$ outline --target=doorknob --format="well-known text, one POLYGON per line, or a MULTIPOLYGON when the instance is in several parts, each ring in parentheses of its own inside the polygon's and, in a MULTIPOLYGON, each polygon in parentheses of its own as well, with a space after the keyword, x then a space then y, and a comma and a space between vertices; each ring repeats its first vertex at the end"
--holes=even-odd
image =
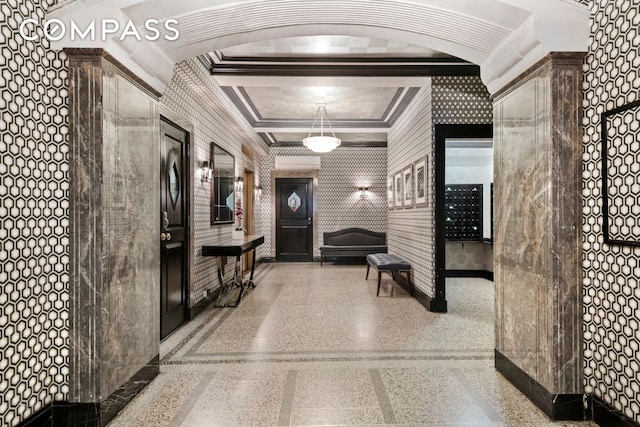
POLYGON ((163 216, 162 221, 162 229, 163 231, 166 230, 170 223, 168 217, 167 213, 168 212, 164 211, 162 213, 163 216))
POLYGON ((161 236, 160 237, 161 241, 165 241, 167 238, 165 233, 161 233, 161 236))
POLYGON ((166 239, 167 241, 171 240, 172 236, 171 237, 171 233, 166 233, 166 239))

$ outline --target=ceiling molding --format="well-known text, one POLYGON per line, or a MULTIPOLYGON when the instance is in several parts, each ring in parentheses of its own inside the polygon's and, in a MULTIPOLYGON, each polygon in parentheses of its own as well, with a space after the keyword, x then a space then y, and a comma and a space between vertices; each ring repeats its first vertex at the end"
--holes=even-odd
POLYGON ((313 77, 332 76, 359 77, 421 77, 444 76, 480 76, 480 67, 467 62, 461 63, 430 63, 418 64, 399 61, 392 63, 372 61, 362 62, 353 61, 333 64, 313 63, 301 63, 237 64, 226 63, 222 64, 214 64, 211 74, 215 76, 230 75, 235 77, 242 76, 309 76, 313 77))
POLYGON ((390 127, 394 125, 398 119, 402 114, 406 110, 417 94, 421 88, 413 87, 409 87, 411 88, 406 88, 402 95, 403 95, 398 101, 396 105, 391 109, 391 115, 384 115, 383 120, 388 123, 390 127))
MULTIPOLYGON (((48 13, 46 19, 57 18, 69 29, 73 22, 79 29, 108 17, 121 23, 119 32, 92 39, 72 39, 70 30, 59 40, 50 42, 52 49, 75 48, 102 48, 157 90, 162 91, 169 82, 176 62, 195 57, 205 52, 267 39, 300 36, 327 35, 374 36, 426 47, 481 65, 483 81, 491 93, 495 93, 546 55, 553 52, 582 52, 588 49, 590 11, 581 5, 563 0, 416 0, 352 0, 339 2, 326 0, 220 0, 206 4, 201 0, 124 0, 116 2, 109 0, 86 0, 65 5, 48 13), (176 19, 180 37, 174 40, 163 37, 153 42, 130 37, 122 39, 122 31, 133 21, 137 28, 144 29, 144 21, 150 17, 160 20, 176 19)), ((217 70, 226 73, 277 73, 288 77, 293 73, 265 65, 250 72, 241 68, 217 70)), ((307 71, 308 75, 324 75, 341 72, 356 76, 369 75, 366 71, 339 71, 332 65, 313 71, 307 71)), ((431 71, 407 68, 404 72, 423 73, 431 71)), ((165 30, 160 30, 161 36, 171 34, 165 30)))
MULTIPOLYGON (((272 133, 295 133, 306 132, 313 126, 314 120, 310 118, 306 119, 263 118, 261 114, 243 87, 236 87, 224 86, 220 88, 245 119, 268 145, 283 142, 278 140, 272 133)), ((335 119, 331 121, 334 132, 351 133, 387 133, 396 121, 409 105, 419 91, 419 88, 398 88, 380 119, 335 119)))
MULTIPOLYGON (((356 142, 349 142, 343 141, 337 149, 344 148, 354 147, 361 148, 387 148, 387 141, 356 142)), ((270 148, 279 147, 300 147, 304 148, 302 141, 279 141, 271 144, 270 148)))
POLYGON ((239 64, 267 64, 272 63, 303 64, 307 63, 318 64, 366 63, 371 64, 397 63, 419 65, 437 64, 446 65, 463 65, 472 63, 460 58, 447 56, 445 57, 438 57, 420 58, 413 56, 377 57, 373 55, 353 56, 355 55, 343 56, 317 55, 279 56, 275 55, 269 56, 227 56, 220 50, 210 53, 214 65, 239 64))

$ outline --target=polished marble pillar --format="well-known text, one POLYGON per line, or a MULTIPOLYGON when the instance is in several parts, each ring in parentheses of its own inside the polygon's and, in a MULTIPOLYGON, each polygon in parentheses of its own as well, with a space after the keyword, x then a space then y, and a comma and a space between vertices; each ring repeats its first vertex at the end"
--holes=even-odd
POLYGON ((104 51, 99 49, 80 50, 71 48, 67 53, 69 58, 70 144, 70 274, 69 401, 83 411, 77 411, 75 422, 90 425, 104 425, 151 378, 158 373, 160 272, 159 217, 160 196, 159 179, 159 127, 158 94, 133 77, 104 51))
POLYGON ((547 56, 521 77, 494 97, 494 155, 495 251, 494 272, 496 291, 496 367, 550 416, 555 419, 576 419, 582 410, 583 375, 582 356, 582 200, 581 196, 582 148, 582 53, 558 53, 547 56))

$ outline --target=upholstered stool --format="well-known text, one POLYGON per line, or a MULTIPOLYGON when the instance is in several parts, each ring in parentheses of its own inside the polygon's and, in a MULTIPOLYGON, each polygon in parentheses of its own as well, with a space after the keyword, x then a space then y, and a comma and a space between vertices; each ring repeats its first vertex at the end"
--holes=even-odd
POLYGON ((367 266, 366 279, 367 281, 371 265, 375 268, 378 273, 378 279, 377 296, 379 296, 382 272, 390 272, 395 280, 395 275, 404 272, 406 273, 408 286, 410 294, 413 295, 413 288, 411 282, 411 265, 400 257, 396 255, 384 253, 379 253, 375 254, 371 254, 367 255, 367 266))

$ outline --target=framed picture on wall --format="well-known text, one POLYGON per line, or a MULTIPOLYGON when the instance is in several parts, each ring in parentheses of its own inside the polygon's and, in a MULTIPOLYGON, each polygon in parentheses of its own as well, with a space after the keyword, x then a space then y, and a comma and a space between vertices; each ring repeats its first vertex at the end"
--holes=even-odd
POLYGON ((393 201, 394 193, 393 178, 394 177, 391 176, 387 177, 387 192, 388 204, 388 208, 392 209, 394 205, 394 199, 393 201))
POLYGON ((604 242, 608 244, 635 246, 640 246, 640 190, 640 185, 638 180, 640 165, 637 154, 640 143, 640 101, 636 101, 605 112, 601 113, 602 161, 603 218, 604 242))
POLYGON ((403 207, 403 181, 402 172, 400 171, 394 175, 394 207, 403 207))
POLYGON ((414 163, 414 180, 415 202, 415 207, 427 206, 427 200, 427 157, 421 159, 414 163))
POLYGON ((403 203, 404 207, 413 207, 413 189, 414 185, 413 170, 413 165, 411 164, 403 169, 402 175, 403 177, 403 203))

